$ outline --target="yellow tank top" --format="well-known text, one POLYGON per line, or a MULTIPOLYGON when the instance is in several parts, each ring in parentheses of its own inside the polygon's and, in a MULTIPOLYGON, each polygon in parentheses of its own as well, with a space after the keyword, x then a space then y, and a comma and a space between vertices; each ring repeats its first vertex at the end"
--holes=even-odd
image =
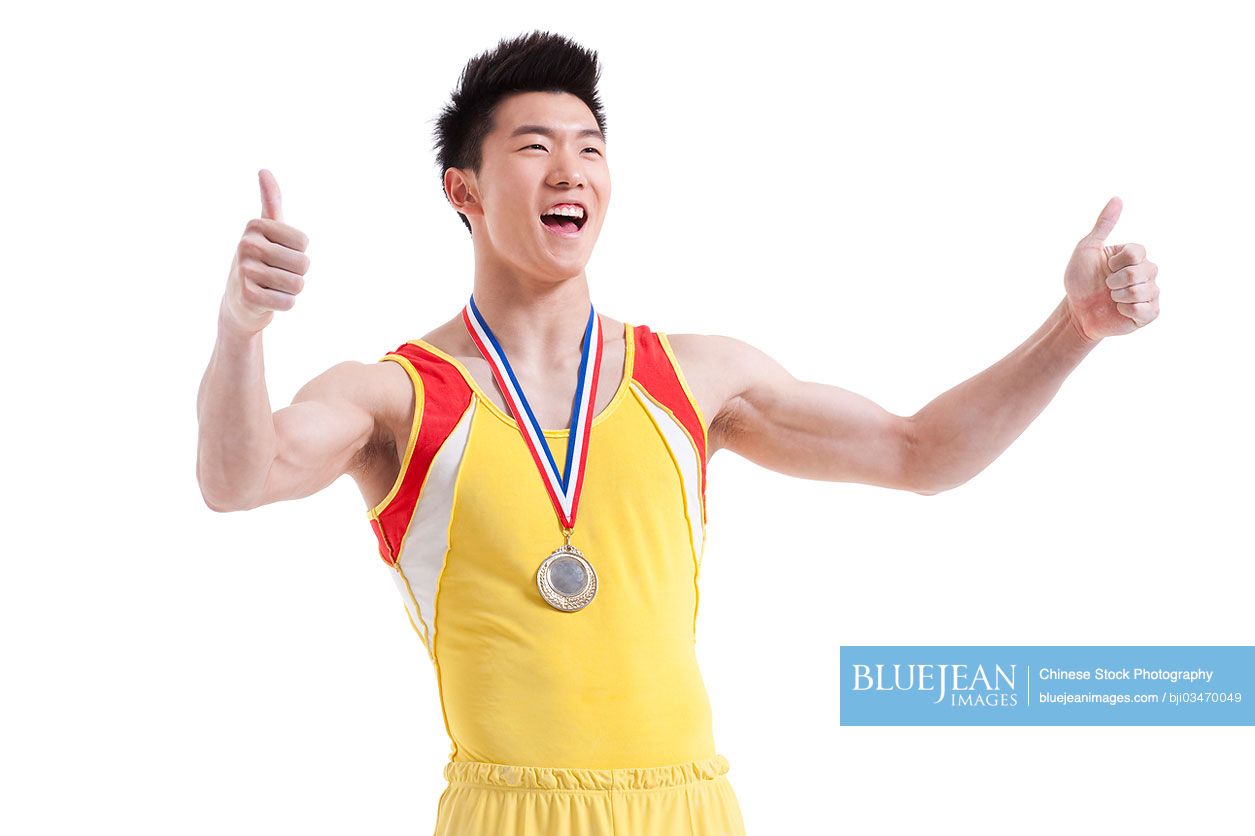
MULTIPOLYGON (((705 522, 706 424, 665 335, 625 323, 624 375, 611 401, 591 422, 585 476, 572 543, 589 559, 599 577, 596 597, 580 611, 564 612, 547 605, 536 585, 537 566, 564 541, 554 507, 513 417, 494 404, 459 361, 423 340, 411 340, 379 359, 402 364, 414 385, 416 408, 399 475, 382 503, 367 511, 383 560, 395 579, 410 621, 434 663, 445 725, 451 741, 451 760, 572 768, 616 769, 680 763, 715 756, 710 708, 694 649, 705 522)), ((544 431, 556 461, 565 457, 568 429, 544 431)))

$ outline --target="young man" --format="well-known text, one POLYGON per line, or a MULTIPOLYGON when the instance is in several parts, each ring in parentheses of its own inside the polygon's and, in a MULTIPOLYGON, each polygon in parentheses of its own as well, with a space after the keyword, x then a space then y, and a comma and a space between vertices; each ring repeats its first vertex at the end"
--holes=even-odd
POLYGON ((199 394, 200 439, 197 474, 206 503, 216 511, 240 510, 310 495, 348 473, 359 483, 379 550, 436 671, 451 749, 436 834, 741 834, 745 825, 712 738, 710 710, 693 649, 704 529, 706 464, 724 447, 768 468, 805 478, 850 481, 932 494, 961 485, 993 461, 1048 403, 1072 369, 1104 337, 1128 333, 1158 316, 1157 269, 1140 244, 1103 245, 1122 208, 1112 197, 1065 267, 1065 297, 1038 330, 1000 362, 903 418, 838 387, 797 380, 759 350, 731 337, 660 333, 594 312, 585 267, 606 216, 611 190, 596 54, 545 32, 503 42, 469 62, 437 129, 442 189, 473 237, 474 290, 465 310, 373 363, 342 362, 307 383, 288 406, 271 414, 263 375, 261 334, 276 310, 291 310, 309 265, 305 235, 282 221, 278 186, 268 171, 260 172, 263 216, 248 223, 234 258, 219 316, 219 337, 199 394))

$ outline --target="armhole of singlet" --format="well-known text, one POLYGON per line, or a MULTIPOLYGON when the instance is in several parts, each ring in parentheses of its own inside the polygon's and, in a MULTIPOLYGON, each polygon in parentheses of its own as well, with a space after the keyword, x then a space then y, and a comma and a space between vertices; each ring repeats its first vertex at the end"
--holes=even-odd
POLYGON ((414 390, 415 404, 411 427, 398 474, 386 497, 376 506, 365 511, 369 518, 377 518, 389 505, 395 497, 406 477, 418 436, 425 403, 425 393, 420 375, 408 358, 396 353, 388 353, 377 362, 394 361, 403 367, 409 376, 414 390))
POLYGON ((690 403, 697 418, 702 431, 704 446, 708 446, 708 431, 705 419, 698 403, 689 386, 681 366, 674 353, 666 334, 662 332, 654 331, 661 345, 672 365, 678 380, 690 403))

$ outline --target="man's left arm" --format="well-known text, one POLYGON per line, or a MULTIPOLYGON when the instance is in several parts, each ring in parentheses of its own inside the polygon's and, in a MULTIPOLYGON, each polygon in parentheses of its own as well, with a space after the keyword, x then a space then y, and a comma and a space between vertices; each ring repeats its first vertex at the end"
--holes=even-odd
POLYGON ((1103 245, 1121 212, 1119 197, 1110 199, 1091 232, 1078 242, 1064 275, 1066 296, 1037 331, 999 362, 934 399, 910 418, 891 414, 860 395, 833 386, 796 380, 777 363, 748 344, 725 337, 709 338, 704 364, 718 408, 710 428, 711 453, 722 445, 771 470, 808 478, 861 482, 931 494, 959 486, 984 469, 1015 440, 1056 394, 1065 378, 1103 337, 1130 333, 1158 316, 1157 268, 1140 244, 1103 245))

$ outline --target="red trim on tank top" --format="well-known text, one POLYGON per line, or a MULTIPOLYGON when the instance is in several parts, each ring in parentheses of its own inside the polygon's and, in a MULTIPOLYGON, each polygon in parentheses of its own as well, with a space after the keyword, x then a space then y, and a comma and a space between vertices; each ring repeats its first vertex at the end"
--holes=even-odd
POLYGON ((423 410, 417 439, 407 467, 399 476, 401 483, 389 504, 370 520, 380 543, 381 554, 387 563, 394 565, 399 558, 400 546, 417 504, 421 490, 436 454, 449 437, 469 406, 474 393, 457 368, 423 347, 407 341, 390 354, 401 355, 410 361, 422 380, 423 410))
POLYGON ((635 327, 636 360, 633 372, 634 379, 654 398, 665 406, 674 414, 690 437, 698 454, 701 507, 703 525, 706 518, 705 500, 706 478, 706 440, 701 421, 680 380, 681 371, 676 368, 667 354, 657 334, 644 324, 635 327))

